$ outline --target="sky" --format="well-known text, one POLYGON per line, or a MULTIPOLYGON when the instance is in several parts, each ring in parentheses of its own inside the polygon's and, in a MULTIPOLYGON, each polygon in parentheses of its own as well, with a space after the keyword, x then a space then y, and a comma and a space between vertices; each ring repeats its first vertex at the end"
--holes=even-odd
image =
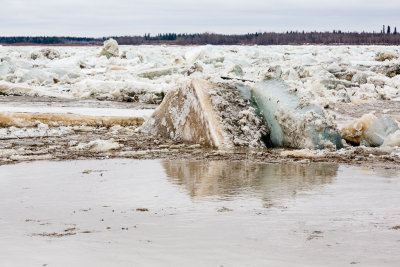
POLYGON ((283 32, 288 30, 323 31, 341 30, 346 31, 380 31, 383 25, 400 26, 400 0, 336 0, 332 1, 322 0, 194 0, 183 0, 86 0, 0 0, 0 36, 82 36, 93 37, 152 34, 172 32, 181 33, 201 33, 205 32, 229 34, 255 32, 283 32))

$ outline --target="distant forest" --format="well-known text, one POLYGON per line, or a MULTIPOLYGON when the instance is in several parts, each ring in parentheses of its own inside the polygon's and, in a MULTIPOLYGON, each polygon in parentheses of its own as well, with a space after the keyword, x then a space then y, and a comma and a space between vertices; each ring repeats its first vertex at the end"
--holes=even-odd
POLYGON ((206 33, 196 34, 182 34, 170 33, 154 35, 146 34, 143 36, 115 36, 99 38, 73 37, 49 37, 45 36, 39 37, 0 37, 0 44, 19 45, 29 44, 52 45, 101 45, 107 38, 114 38, 121 45, 151 45, 159 44, 182 45, 203 45, 207 44, 218 45, 299 45, 308 44, 331 45, 341 44, 354 45, 400 45, 400 35, 395 27, 392 33, 390 26, 385 29, 385 25, 380 33, 357 32, 343 32, 339 30, 331 32, 301 32, 293 31, 282 33, 267 32, 261 33, 235 34, 231 35, 223 34, 206 33))

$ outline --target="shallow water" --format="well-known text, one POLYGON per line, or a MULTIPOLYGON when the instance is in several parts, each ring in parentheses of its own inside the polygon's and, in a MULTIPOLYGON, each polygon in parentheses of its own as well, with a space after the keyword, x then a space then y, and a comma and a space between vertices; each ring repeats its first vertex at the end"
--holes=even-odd
POLYGON ((343 266, 353 264, 361 266, 398 266, 399 261, 400 233, 396 226, 400 225, 400 173, 390 169, 372 170, 331 164, 256 164, 251 162, 132 160, 97 160, 25 163, 0 167, 0 266, 116 266, 343 266))

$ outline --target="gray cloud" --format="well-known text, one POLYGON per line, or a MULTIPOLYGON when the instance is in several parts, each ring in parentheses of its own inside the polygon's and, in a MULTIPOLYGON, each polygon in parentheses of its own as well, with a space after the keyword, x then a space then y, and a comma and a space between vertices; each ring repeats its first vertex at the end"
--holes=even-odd
POLYGON ((400 9, 400 1, 384 0, 346 0, 327 1, 303 0, 277 0, 261 1, 249 0, 245 1, 233 0, 198 0, 192 3, 188 1, 178 0, 151 1, 107 0, 60 0, 56 1, 48 0, 0 0, 0 35, 65 35, 88 36, 129 35, 149 33, 155 34, 162 32, 197 32, 242 33, 260 31, 317 30, 327 30, 340 29, 345 31, 380 30, 382 24, 395 26, 398 21, 398 16, 400 9))

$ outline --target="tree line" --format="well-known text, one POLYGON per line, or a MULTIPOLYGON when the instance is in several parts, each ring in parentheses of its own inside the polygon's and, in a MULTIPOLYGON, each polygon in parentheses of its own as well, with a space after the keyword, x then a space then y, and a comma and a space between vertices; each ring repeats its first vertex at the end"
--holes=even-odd
POLYGON ((17 37, 0 37, 0 44, 31 44, 54 45, 101 45, 107 38, 114 38, 120 45, 139 45, 160 44, 183 45, 203 45, 207 44, 218 45, 299 45, 308 44, 331 45, 341 44, 356 45, 400 45, 400 34, 397 33, 397 28, 395 27, 393 33, 390 26, 383 26, 382 32, 343 32, 339 30, 335 30, 331 32, 308 32, 288 31, 283 33, 267 32, 260 32, 244 34, 223 34, 209 33, 187 34, 168 33, 155 35, 146 34, 143 36, 115 36, 98 38, 76 37, 50 37, 46 36, 36 37, 23 36, 17 37))

